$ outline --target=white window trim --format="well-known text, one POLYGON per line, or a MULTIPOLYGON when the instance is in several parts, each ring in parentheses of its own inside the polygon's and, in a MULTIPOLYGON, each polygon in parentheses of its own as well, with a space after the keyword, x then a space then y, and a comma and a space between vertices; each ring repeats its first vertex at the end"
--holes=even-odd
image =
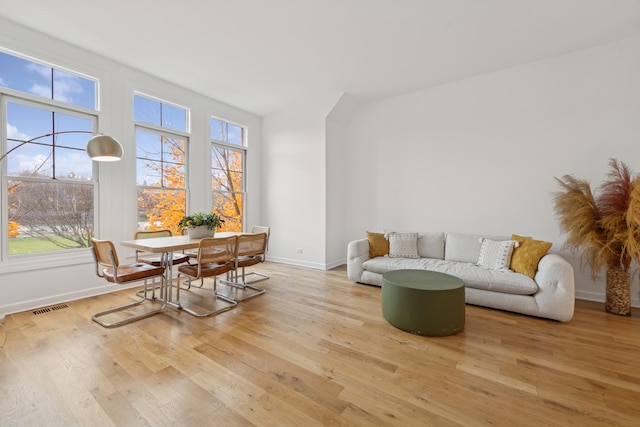
MULTIPOLYGON (((89 248, 67 249, 56 251, 13 255, 9 255, 8 218, 6 210, 8 203, 8 180, 20 180, 40 182, 52 182, 53 180, 10 177, 6 174, 6 159, 3 159, 0 180, 0 187, 2 206, 0 213, 0 226, 3 230, 0 234, 0 272, 15 272, 33 269, 33 258, 38 259, 38 267, 45 265, 50 267, 66 265, 72 265, 78 261, 70 253, 75 251, 81 252, 80 259, 93 260, 89 248)), ((20 91, 9 89, 5 87, 0 87, 0 104, 4 113, 0 115, 0 153, 7 153, 7 136, 6 131, 7 127, 6 108, 7 103, 13 103, 79 117, 93 119, 93 133, 99 129, 99 111, 31 95, 20 91)), ((99 235, 99 191, 98 178, 99 172, 97 164, 93 164, 92 177, 91 183, 86 182, 81 184, 94 186, 94 235, 99 235)), ((73 182, 61 179, 56 181, 63 183, 71 183, 73 182)))

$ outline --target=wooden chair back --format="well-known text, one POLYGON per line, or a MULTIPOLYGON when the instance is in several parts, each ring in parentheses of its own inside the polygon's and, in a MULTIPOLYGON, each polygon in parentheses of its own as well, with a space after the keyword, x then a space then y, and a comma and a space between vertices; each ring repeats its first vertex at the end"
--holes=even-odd
MULTIPOLYGON (((136 250, 135 253, 136 258, 136 262, 142 262, 153 265, 157 266, 162 264, 163 259, 161 255, 147 252, 140 250, 136 250)), ((144 239, 166 237, 170 237, 173 235, 171 231, 166 229, 161 230, 145 231, 137 231, 134 235, 134 239, 144 239)), ((186 258, 178 260, 180 262, 184 262, 188 259, 186 258)), ((176 262, 174 259, 174 265, 176 262)))
POLYGON ((235 269, 235 262, 237 255, 237 237, 235 236, 220 238, 202 238, 199 243, 196 259, 197 264, 180 265, 179 272, 183 273, 193 278, 200 278, 216 276, 235 269))
POLYGON ((251 233, 265 233, 267 234, 267 238, 265 248, 265 252, 268 251, 268 247, 270 235, 270 227, 266 226, 253 226, 251 230, 251 233))
POLYGON ((238 257, 262 256, 263 258, 266 251, 268 237, 267 233, 258 233, 256 234, 245 234, 238 236, 238 257))
POLYGON ((116 268, 120 265, 115 247, 111 241, 107 240, 99 240, 92 237, 92 249, 96 262, 97 272, 99 276, 103 277, 104 273, 100 272, 100 267, 109 268, 116 268))
POLYGON ((210 238, 204 238, 199 242, 197 259, 198 265, 215 263, 219 264, 231 261, 235 261, 237 254, 237 236, 229 236, 231 237, 218 238, 214 237, 210 238))
POLYGON ((159 237, 171 237, 173 233, 169 230, 163 229, 164 230, 142 231, 137 231, 134 236, 135 239, 158 238, 159 237))

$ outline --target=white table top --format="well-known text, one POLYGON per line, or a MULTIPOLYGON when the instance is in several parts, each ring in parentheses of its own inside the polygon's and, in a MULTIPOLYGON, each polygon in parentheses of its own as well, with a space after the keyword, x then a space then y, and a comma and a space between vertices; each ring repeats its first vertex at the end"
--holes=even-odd
MULTIPOLYGON (((161 237, 141 239, 127 240, 121 242, 122 245, 146 252, 155 253, 171 252, 181 250, 197 248, 201 239, 192 239, 187 235, 180 235, 182 236, 161 237)), ((215 235, 216 238, 228 237, 241 234, 240 232, 216 232, 215 235)))

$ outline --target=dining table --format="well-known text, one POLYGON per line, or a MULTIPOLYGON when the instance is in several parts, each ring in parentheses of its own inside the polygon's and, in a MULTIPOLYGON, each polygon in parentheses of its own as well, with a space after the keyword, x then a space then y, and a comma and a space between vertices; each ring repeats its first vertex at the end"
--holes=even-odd
MULTIPOLYGON (((168 306, 180 309, 181 307, 179 301, 174 302, 172 297, 173 281, 173 257, 175 252, 189 250, 198 248, 201 238, 191 238, 187 235, 176 235, 178 236, 148 238, 127 240, 121 241, 121 245, 141 251, 150 253, 161 254, 162 263, 165 269, 165 285, 160 288, 160 299, 168 306)), ((220 238, 243 234, 240 232, 216 232, 214 236, 220 238)))

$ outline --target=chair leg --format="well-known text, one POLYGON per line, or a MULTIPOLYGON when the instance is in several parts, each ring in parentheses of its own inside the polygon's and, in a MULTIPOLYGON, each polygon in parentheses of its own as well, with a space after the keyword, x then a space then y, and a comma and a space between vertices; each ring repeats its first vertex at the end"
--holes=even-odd
POLYGON ((270 278, 267 274, 262 273, 253 271, 248 273, 245 276, 244 270, 243 268, 243 282, 247 284, 250 284, 266 280, 270 278), (261 278, 248 282, 246 281, 246 277, 252 275, 258 276, 261 278))
POLYGON ((240 290, 244 294, 240 296, 233 296, 229 294, 217 293, 218 296, 228 298, 238 302, 247 300, 256 297, 265 293, 266 289, 255 286, 253 284, 260 281, 268 279, 269 277, 260 273, 252 273, 245 274, 245 268, 242 266, 242 280, 238 281, 238 274, 237 270, 231 273, 233 280, 226 279, 220 281, 234 289, 232 293, 237 294, 240 290), (267 277, 249 282, 245 280, 247 275, 248 276, 252 274, 257 274, 267 277))
MULTIPOLYGON (((197 288, 202 288, 204 284, 204 278, 200 278, 200 284, 198 285, 193 285, 199 287, 197 288)), ((188 285, 188 289, 190 289, 192 285, 192 281, 195 279, 189 278, 187 280, 188 285)))
MULTIPOLYGON (((156 300, 156 289, 160 289, 160 298, 163 299, 164 295, 164 289, 162 286, 162 282, 160 287, 157 287, 155 283, 155 276, 151 279, 152 281, 152 289, 151 287, 152 295, 150 300, 156 300)), ((169 260, 166 254, 163 252, 160 262, 160 266, 164 266, 166 270, 169 260)), ((146 290, 148 278, 143 281, 145 286, 145 291, 138 291, 136 294, 141 297, 143 296, 148 299, 146 290)))
MULTIPOLYGON (((147 289, 147 279, 145 279, 145 288, 136 292, 136 295, 140 297, 144 297, 149 300, 154 301, 152 300, 156 300, 156 289, 160 290, 162 293, 162 288, 161 286, 157 286, 156 283, 155 278, 152 278, 151 288, 150 290, 152 294, 150 298, 146 295, 149 291, 149 289, 147 289)), ((162 295, 159 297, 162 298, 162 295)))
MULTIPOLYGON (((173 305, 177 308, 182 310, 196 317, 206 317, 219 314, 232 309, 237 306, 237 301, 221 295, 217 294, 217 277, 213 277, 214 282, 213 287, 213 300, 212 307, 208 307, 208 310, 200 310, 196 307, 204 308, 191 301, 180 301, 180 291, 181 289, 188 292, 192 295, 197 295, 203 298, 212 298, 210 297, 204 297, 186 289, 180 287, 180 276, 178 276, 178 283, 176 295, 176 301, 173 305)), ((199 289, 202 287, 203 279, 202 280, 199 289)), ((189 281, 194 280, 191 277, 189 281)))
POLYGON ((132 303, 96 313, 92 316, 92 320, 106 328, 112 328, 120 326, 140 320, 144 318, 152 316, 161 312, 165 309, 166 304, 165 303, 158 309, 132 316, 116 322, 108 322, 101 318, 104 316, 129 309, 140 305, 147 300, 146 295, 148 291, 147 288, 147 283, 145 279, 145 283, 143 291, 136 293, 143 292, 142 298, 132 303))

